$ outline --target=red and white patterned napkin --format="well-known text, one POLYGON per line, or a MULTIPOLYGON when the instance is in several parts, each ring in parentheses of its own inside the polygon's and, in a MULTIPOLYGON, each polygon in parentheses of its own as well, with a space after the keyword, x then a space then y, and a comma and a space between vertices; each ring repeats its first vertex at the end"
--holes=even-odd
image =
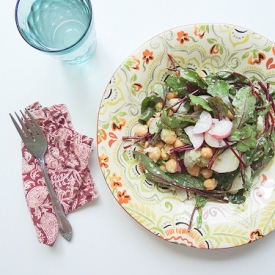
MULTIPOLYGON (((50 178, 65 213, 66 214, 97 198, 98 193, 88 167, 88 162, 93 150, 91 147, 93 139, 78 133, 74 130, 66 106, 62 104, 56 105, 49 107, 43 107, 37 102, 27 107, 27 108, 41 127, 48 141, 48 149, 45 155, 45 164, 50 178)), ((50 246, 54 246, 58 233, 58 226, 57 221, 46 185, 37 159, 30 154, 22 143, 22 175, 26 200, 36 232, 37 236, 39 242, 50 246)))

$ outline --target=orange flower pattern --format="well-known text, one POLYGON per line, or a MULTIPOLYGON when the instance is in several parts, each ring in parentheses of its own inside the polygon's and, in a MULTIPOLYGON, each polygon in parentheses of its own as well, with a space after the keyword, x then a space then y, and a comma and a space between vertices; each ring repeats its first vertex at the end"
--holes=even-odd
POLYGON ((102 141, 107 139, 107 135, 105 130, 103 129, 99 129, 101 130, 98 130, 97 141, 99 145, 102 141))
POLYGON ((261 64, 262 60, 265 60, 266 58, 265 54, 263 52, 259 52, 258 51, 257 56, 256 58, 253 58, 252 54, 248 59, 248 63, 252 65, 257 64, 261 64))
POLYGON ((98 157, 99 161, 100 167, 107 168, 109 167, 108 163, 109 161, 109 157, 104 154, 102 154, 102 155, 98 157))
POLYGON ((200 38, 201 40, 203 38, 206 32, 206 30, 199 32, 199 29, 197 25, 194 27, 194 34, 200 38))
POLYGON ((142 60, 144 60, 146 64, 149 64, 150 61, 154 60, 153 51, 149 51, 147 48, 142 54, 143 54, 142 60))
POLYGON ((140 60, 133 55, 132 57, 135 63, 131 66, 132 69, 139 70, 140 68, 139 64, 140 66, 140 60))
POLYGON ((181 32, 177 32, 177 41, 181 42, 180 43, 180 44, 184 44, 185 42, 189 42, 190 40, 188 33, 183 32, 185 31, 179 31, 181 32))
POLYGON ((123 127, 124 125, 125 127, 126 121, 124 118, 119 118, 119 120, 118 118, 119 122, 115 121, 112 122, 111 127, 113 131, 119 130, 120 131, 123 127))
POLYGON ((121 181, 121 177, 119 177, 114 171, 110 177, 109 177, 111 189, 112 187, 113 189, 119 187, 123 186, 122 185, 121 181))
POLYGON ((134 70, 138 70, 136 71, 140 70, 140 60, 134 55, 132 55, 124 64, 124 65, 127 69, 129 72, 132 68, 134 70))
MULTIPOLYGON (((275 63, 274 61, 273 63, 274 59, 275 58, 271 57, 267 60, 266 65, 266 67, 268 70, 273 69, 275 69, 275 63)), ((275 57, 275 48, 273 45, 272 50, 272 52, 275 57)))
POLYGON ((217 44, 215 44, 211 47, 210 52, 210 54, 218 54, 219 52, 219 48, 217 44))
POLYGON ((109 135, 110 138, 108 142, 108 146, 111 147, 118 139, 117 135, 112 132, 110 132, 109 135))
POLYGON ((131 200, 131 196, 129 195, 127 195, 126 190, 123 190, 123 192, 120 192, 120 190, 117 194, 117 196, 119 204, 122 204, 127 203, 131 200))
POLYGON ((132 90, 136 93, 138 93, 142 88, 142 84, 138 83, 133 83, 132 86, 132 90))
POLYGON ((254 242, 256 240, 263 238, 263 235, 261 230, 259 229, 256 230, 252 232, 251 231, 250 238, 250 242, 254 242))
POLYGON ((206 240, 205 242, 204 240, 200 241, 201 237, 201 234, 196 229, 192 229, 190 230, 192 231, 188 232, 186 227, 179 226, 175 228, 171 225, 165 229, 165 236, 161 237, 165 239, 173 242, 181 240, 181 242, 190 247, 195 247, 197 246, 203 249, 209 249, 209 245, 206 240))

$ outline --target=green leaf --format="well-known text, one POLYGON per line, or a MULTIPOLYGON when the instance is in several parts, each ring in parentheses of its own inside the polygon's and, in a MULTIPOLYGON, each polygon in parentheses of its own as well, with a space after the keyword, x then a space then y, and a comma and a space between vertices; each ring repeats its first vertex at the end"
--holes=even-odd
POLYGON ((240 130, 235 127, 235 125, 233 125, 232 131, 229 137, 228 138, 232 144, 233 143, 238 142, 241 137, 241 135, 240 130))
POLYGON ((108 129, 109 127, 109 123, 107 124, 105 124, 101 127, 104 129, 108 129))
POLYGON ((218 189, 227 190, 239 173, 240 169, 239 168, 231 172, 225 173, 217 173, 213 174, 213 178, 215 178, 218 182, 218 189))
POLYGON ((172 182, 171 178, 164 173, 159 167, 156 163, 155 163, 148 157, 145 154, 135 151, 133 153, 138 159, 141 163, 145 170, 145 175, 148 180, 151 180, 157 183, 166 184, 171 184, 172 182))
POLYGON ((188 81, 182 77, 178 77, 172 74, 167 78, 166 82, 168 86, 173 92, 177 92, 179 97, 183 97, 187 92, 186 82, 188 81))
POLYGON ((217 40, 213 38, 209 38, 207 39, 208 43, 213 44, 214 44, 217 40))
POLYGON ((131 77, 130 81, 131 83, 135 81, 136 81, 137 77, 137 75, 135 74, 131 77))
POLYGON ((207 101, 209 105, 212 109, 215 117, 221 120, 222 119, 227 118, 228 109, 229 109, 228 107, 219 96, 213 96, 215 97, 211 97, 207 98, 207 101))
POLYGON ((248 150, 257 148, 256 147, 256 130, 255 126, 247 125, 240 129, 240 137, 238 142, 236 145, 236 149, 241 152, 245 152, 248 150))
POLYGON ((165 94, 165 85, 163 84, 156 84, 153 86, 153 90, 159 97, 164 98, 165 94))
POLYGON ((245 76, 232 72, 224 71, 220 71, 216 73, 216 76, 220 79, 226 80, 226 81, 230 82, 231 85, 239 83, 238 84, 246 85, 248 84, 248 80, 245 76))
POLYGON ((199 105, 204 109, 211 112, 212 111, 213 111, 212 109, 204 98, 197 96, 195 96, 191 94, 189 94, 189 97, 191 101, 194 105, 199 105))
MULTIPOLYGON (((274 141, 272 140, 270 140, 269 133, 268 133, 259 140, 258 141, 256 148, 253 155, 251 156, 250 156, 253 160, 251 167, 255 170, 259 169, 263 167, 269 163, 274 157, 274 141)), ((249 154, 247 151, 245 155, 248 159, 249 156, 249 154)))
POLYGON ((135 151, 134 150, 134 155, 138 158, 145 170, 145 172, 146 178, 155 182, 158 183, 170 185, 172 184, 180 187, 195 188, 193 189, 205 190, 203 183, 203 182, 204 181, 197 177, 194 177, 186 173, 165 173, 159 168, 158 164, 153 162, 149 157, 142 153, 135 151))
POLYGON ((155 108, 151 107, 146 108, 148 109, 144 109, 146 110, 142 113, 141 114, 139 118, 139 122, 142 124, 148 120, 150 118, 154 116, 156 111, 155 112, 155 108))
POLYGON ((169 177, 171 178, 174 183, 180 186, 186 187, 193 188, 200 190, 205 190, 205 188, 203 184, 203 180, 201 178, 192 176, 190 174, 184 173, 168 173, 169 177))
POLYGON ((207 84, 205 82, 199 75, 197 72, 187 69, 181 69, 180 73, 182 77, 193 85, 199 87, 203 89, 205 89, 207 88, 207 84))
POLYGON ((244 189, 239 190, 236 194, 233 194, 227 193, 227 196, 229 201, 234 204, 243 204, 245 202, 246 198, 243 194, 244 194, 244 189))
POLYGON ((255 110, 256 98, 252 95, 251 94, 251 87, 244 87, 239 90, 233 100, 232 104, 235 108, 235 117, 234 122, 237 126, 237 128, 239 128, 245 123, 255 119, 255 110))
POLYGON ((147 108, 152 107, 150 108, 155 108, 155 104, 159 102, 162 102, 162 98, 155 94, 156 93, 151 93, 150 95, 143 99, 142 103, 141 104, 141 113, 145 112, 147 108))
POLYGON ((274 143, 273 139, 270 139, 269 132, 267 132, 264 136, 257 140, 256 148, 254 149, 247 150, 247 151, 243 153, 242 158, 244 162, 248 165, 250 165, 253 170, 258 170, 268 164, 274 157, 274 143))
POLYGON ((144 73, 146 70, 146 63, 145 60, 142 64, 143 70, 144 73))
POLYGON ((205 206, 207 202, 208 201, 206 197, 202 196, 203 195, 196 194, 195 200, 196 199, 195 207, 197 208, 201 208, 205 206))
POLYGON ((183 125, 191 123, 191 124, 195 124, 196 120, 195 120, 191 117, 188 115, 183 115, 176 113, 171 116, 168 116, 169 110, 169 108, 167 108, 162 111, 161 120, 160 118, 159 128, 163 129, 170 128, 174 129, 183 128, 183 125), (165 125, 162 125, 163 124, 165 125))
POLYGON ((201 25, 198 30, 200 32, 205 30, 205 25, 201 25))
POLYGON ((244 55, 243 53, 242 60, 248 58, 250 54, 249 50, 248 53, 247 51, 244 55))
POLYGON ((205 197, 198 194, 196 194, 195 197, 196 202, 195 204, 195 208, 196 208, 198 212, 197 221, 196 219, 197 225, 197 226, 199 229, 202 225, 202 218, 203 212, 202 214, 202 209, 206 204, 208 200, 205 197))
POLYGON ((211 85, 209 85, 207 89, 207 93, 213 96, 217 96, 221 97, 223 101, 227 104, 230 103, 229 98, 229 85, 226 81, 222 80, 217 80, 216 82, 211 85))
POLYGON ((272 45, 269 45, 269 46, 263 49, 263 51, 268 52, 272 49, 272 45))

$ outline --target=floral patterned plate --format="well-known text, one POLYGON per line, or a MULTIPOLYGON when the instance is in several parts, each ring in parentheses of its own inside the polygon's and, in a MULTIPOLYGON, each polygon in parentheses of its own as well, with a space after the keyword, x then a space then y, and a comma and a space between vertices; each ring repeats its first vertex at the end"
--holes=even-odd
POLYGON ((207 249, 217 249, 234 247, 250 243, 270 233, 275 227, 275 202, 274 181, 275 175, 271 168, 273 163, 263 171, 256 180, 246 202, 242 205, 236 205, 213 202, 208 202, 203 209, 203 224, 197 229, 194 222, 190 232, 186 232, 194 205, 194 200, 185 200, 182 191, 163 188, 145 180, 142 168, 132 154, 133 147, 127 150, 123 150, 124 142, 121 137, 134 134, 133 129, 137 123, 140 112, 140 105, 143 99, 151 90, 153 84, 164 79, 166 69, 169 65, 168 53, 187 68, 195 70, 203 76, 227 68, 231 68, 248 76, 254 76, 264 82, 270 82, 271 86, 275 84, 275 44, 253 31, 232 25, 214 24, 203 24, 178 27, 164 32, 156 36, 147 42, 126 59, 113 75, 104 93, 99 110, 98 123, 98 156, 101 169, 108 185, 114 197, 118 202, 136 221, 155 235, 167 241, 192 247, 207 249))

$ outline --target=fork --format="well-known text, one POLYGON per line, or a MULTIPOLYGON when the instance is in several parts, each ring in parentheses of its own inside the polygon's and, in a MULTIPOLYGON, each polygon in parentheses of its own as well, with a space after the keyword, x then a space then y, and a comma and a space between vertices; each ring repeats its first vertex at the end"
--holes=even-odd
POLYGON ((20 117, 15 113, 16 116, 21 125, 22 129, 11 114, 9 114, 14 124, 26 147, 31 154, 36 157, 40 165, 50 196, 55 214, 56 214, 57 219, 60 233, 66 240, 70 241, 72 237, 72 228, 69 222, 66 217, 58 198, 54 190, 51 182, 46 170, 44 158, 45 153, 47 149, 47 141, 40 127, 36 121, 27 109, 25 109, 26 112, 32 123, 32 125, 28 120, 21 110, 20 112, 22 116, 25 121, 26 125, 25 125, 20 117))

